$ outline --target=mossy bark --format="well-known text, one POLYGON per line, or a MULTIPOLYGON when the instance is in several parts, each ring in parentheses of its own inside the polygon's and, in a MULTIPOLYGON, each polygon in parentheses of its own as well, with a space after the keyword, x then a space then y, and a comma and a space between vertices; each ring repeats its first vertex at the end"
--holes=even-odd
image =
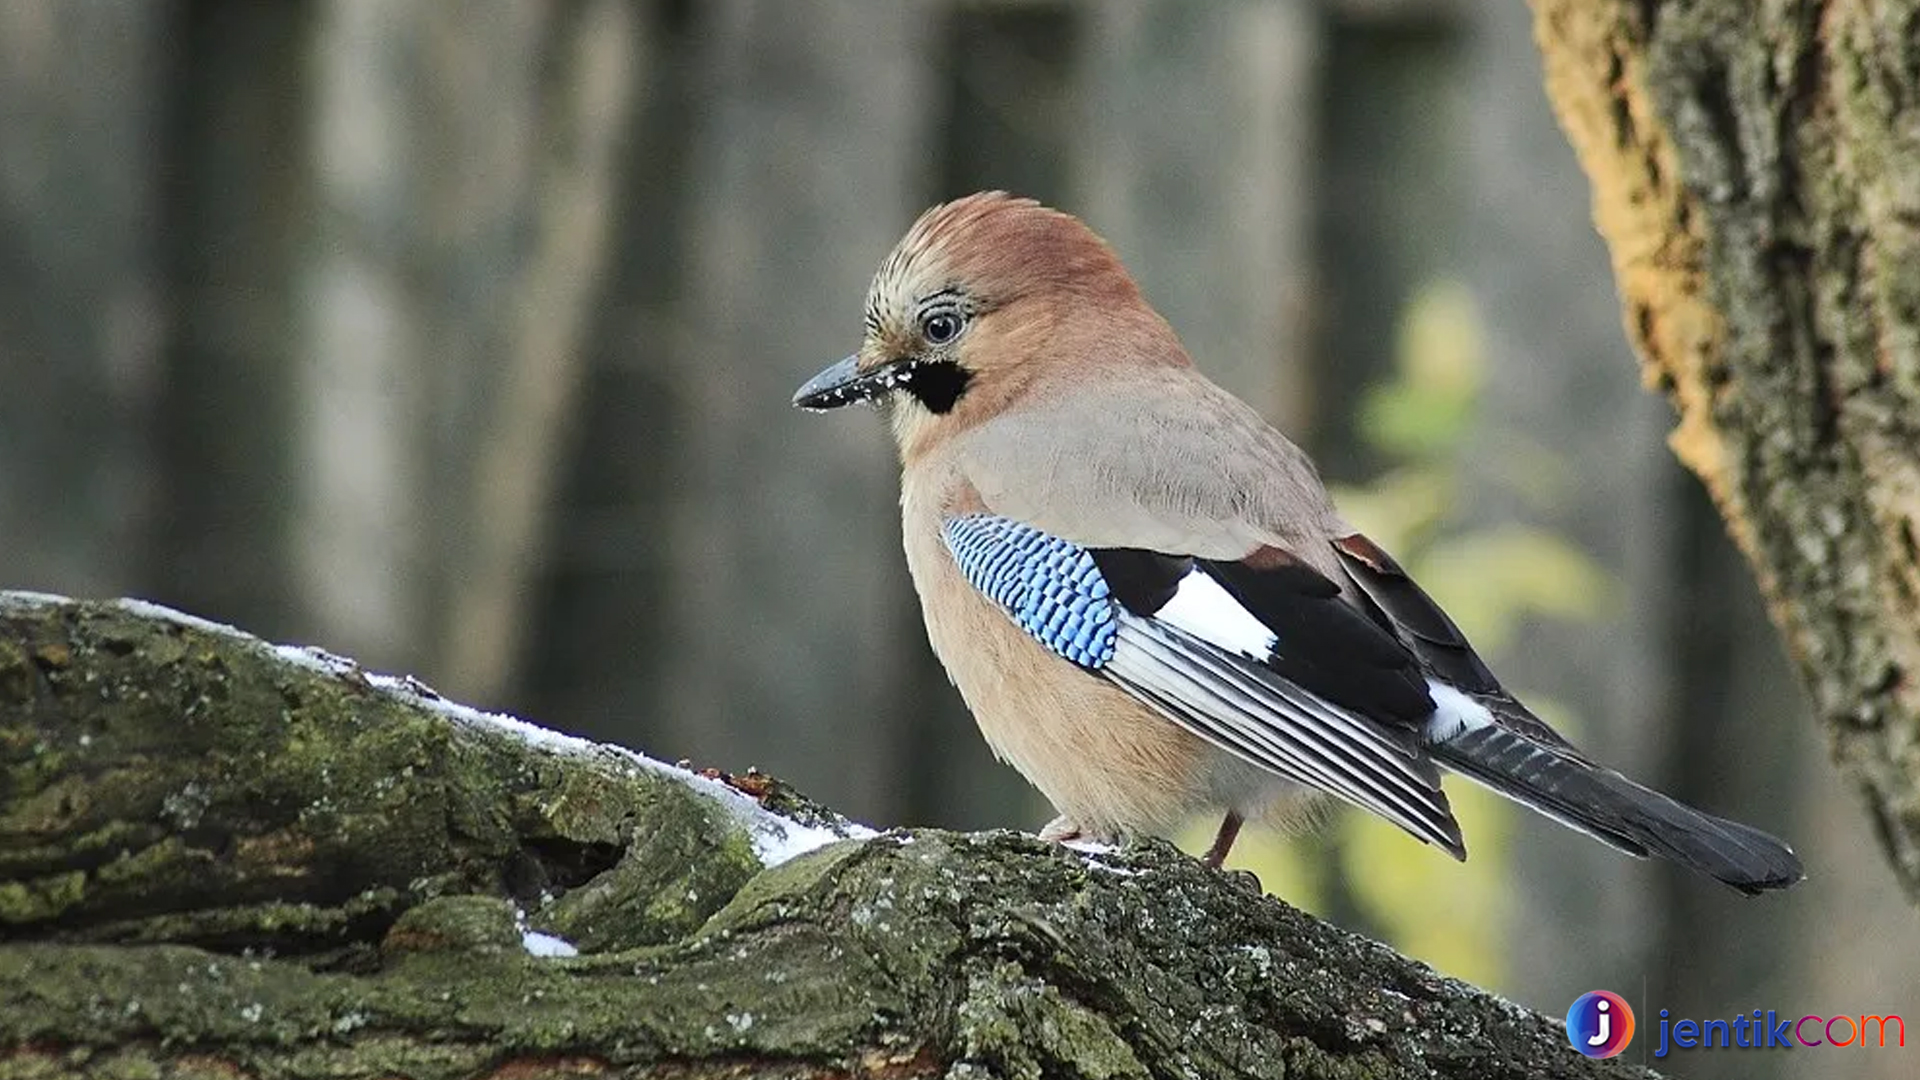
POLYGON ((609 749, 561 745, 442 702, 423 687, 133 605, 0 595, 0 1077, 609 1075, 695 1077, 1593 1077, 1643 1074, 1573 1054, 1557 1024, 1322 923, 1159 844, 1095 856, 1008 833, 899 832, 834 842, 770 868, 761 864, 768 824, 845 834, 845 824, 763 776, 732 778, 733 789, 609 749), (529 925, 578 944, 577 958, 536 958, 522 946, 529 925))
POLYGON ((1533 0, 1549 94, 1593 184, 1595 220, 1611 249, 1629 337, 1643 360, 1646 380, 1669 396, 1680 414, 1672 449, 1704 480, 1752 567, 1801 670, 1840 764, 1862 789, 1877 832, 1908 894, 1920 903, 1920 1, 1533 0))

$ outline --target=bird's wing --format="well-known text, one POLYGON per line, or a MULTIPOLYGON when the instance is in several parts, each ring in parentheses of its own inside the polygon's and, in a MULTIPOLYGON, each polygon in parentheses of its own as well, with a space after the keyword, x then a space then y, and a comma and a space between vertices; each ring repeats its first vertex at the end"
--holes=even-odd
POLYGON ((1213 745, 1278 775, 1369 809, 1460 858, 1465 850, 1436 769, 1421 747, 1421 730, 1435 707, 1413 658, 1384 630, 1338 598, 1338 586, 1308 566, 1271 548, 1261 559, 1229 563, 1129 548, 1089 549, 1007 516, 981 513, 951 517, 942 524, 945 542, 966 579, 1041 645, 1122 689, 1213 745))

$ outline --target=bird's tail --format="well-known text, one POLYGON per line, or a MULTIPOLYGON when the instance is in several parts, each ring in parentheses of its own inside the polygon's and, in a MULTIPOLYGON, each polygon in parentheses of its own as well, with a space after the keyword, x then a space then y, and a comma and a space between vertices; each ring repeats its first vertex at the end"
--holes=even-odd
POLYGON ((1583 760, 1568 747, 1549 745, 1498 722, 1461 731, 1431 747, 1441 763, 1506 797, 1634 856, 1658 855, 1711 876, 1749 895, 1792 885, 1805 877, 1800 860, 1786 843, 1758 829, 1697 811, 1618 773, 1583 760))

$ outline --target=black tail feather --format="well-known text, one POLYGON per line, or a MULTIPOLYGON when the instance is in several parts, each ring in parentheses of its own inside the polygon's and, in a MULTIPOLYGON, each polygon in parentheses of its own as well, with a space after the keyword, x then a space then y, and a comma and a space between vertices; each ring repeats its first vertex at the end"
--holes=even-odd
POLYGON ((1492 790, 1639 858, 1655 854, 1709 875, 1749 895, 1792 885, 1805 877, 1801 862, 1786 843, 1760 830, 1698 811, 1558 747, 1548 747, 1497 723, 1467 730, 1431 748, 1437 760, 1492 790))

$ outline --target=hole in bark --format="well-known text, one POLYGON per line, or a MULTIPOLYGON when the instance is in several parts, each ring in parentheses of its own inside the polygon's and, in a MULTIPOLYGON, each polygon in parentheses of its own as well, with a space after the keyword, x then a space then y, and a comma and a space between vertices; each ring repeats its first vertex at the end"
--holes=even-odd
POLYGON ((1651 306, 1644 303, 1634 303, 1632 309, 1632 314, 1636 335, 1643 345, 1650 346, 1654 343, 1655 320, 1651 306))
POLYGON ((1745 146, 1741 138, 1738 109, 1733 97, 1728 73, 1724 66, 1715 64, 1698 73, 1694 100, 1711 132, 1721 156, 1724 174, 1716 179, 1718 186, 1708 193, 1716 201, 1724 201, 1745 196, 1751 189, 1745 146))
POLYGON ((102 651, 114 657, 122 658, 131 655, 135 650, 136 644, 132 639, 110 638, 103 639, 100 645, 102 651))
POLYGON ((1623 147, 1636 145, 1636 128, 1627 99, 1616 89, 1610 101, 1611 116, 1615 130, 1616 145, 1623 147))
POLYGON ((512 895, 523 898, 534 896, 543 891, 567 890, 583 885, 618 862, 623 851, 619 845, 608 843, 584 843, 553 837, 523 840, 522 857, 511 862, 504 871, 504 885, 512 895))

